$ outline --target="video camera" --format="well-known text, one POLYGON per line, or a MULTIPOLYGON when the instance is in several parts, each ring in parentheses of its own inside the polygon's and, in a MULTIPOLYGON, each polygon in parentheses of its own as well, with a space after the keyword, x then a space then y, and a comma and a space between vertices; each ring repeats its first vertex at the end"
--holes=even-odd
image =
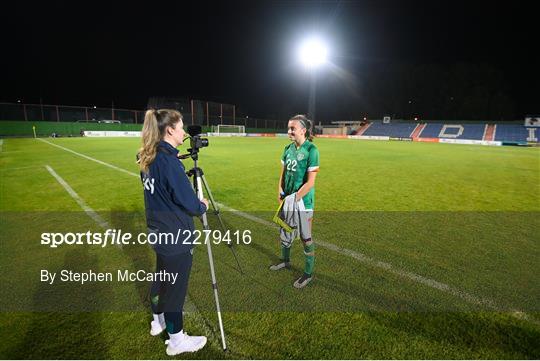
POLYGON ((187 127, 187 132, 190 136, 190 143, 191 149, 189 150, 190 152, 197 151, 201 148, 206 147, 209 145, 209 140, 206 138, 201 138, 200 133, 201 135, 202 129, 200 125, 191 125, 187 127))
POLYGON ((197 125, 191 125, 187 127, 187 133, 189 134, 190 142, 190 148, 186 150, 190 153, 179 155, 178 156, 179 159, 185 159, 190 157, 194 160, 198 160, 198 153, 200 148, 207 147, 209 144, 209 140, 206 138, 201 138, 200 134, 201 134, 202 130, 201 126, 197 125))

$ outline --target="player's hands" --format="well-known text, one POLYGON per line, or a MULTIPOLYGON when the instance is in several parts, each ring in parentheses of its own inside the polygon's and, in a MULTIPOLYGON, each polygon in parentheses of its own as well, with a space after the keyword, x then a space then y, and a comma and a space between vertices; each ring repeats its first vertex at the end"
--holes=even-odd
POLYGON ((278 192, 278 203, 281 203, 283 200, 285 196, 285 193, 283 191, 279 191, 281 192, 278 192))
POLYGON ((208 210, 209 206, 209 203, 207 199, 205 198, 204 197, 201 201, 204 205, 205 203, 205 205, 208 210))

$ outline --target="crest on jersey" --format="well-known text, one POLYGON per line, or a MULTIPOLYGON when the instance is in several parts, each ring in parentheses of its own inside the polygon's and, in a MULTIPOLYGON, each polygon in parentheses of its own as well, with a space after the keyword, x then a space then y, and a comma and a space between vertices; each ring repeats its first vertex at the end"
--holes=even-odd
POLYGON ((297 156, 297 160, 300 161, 304 159, 305 157, 304 153, 298 153, 297 156))

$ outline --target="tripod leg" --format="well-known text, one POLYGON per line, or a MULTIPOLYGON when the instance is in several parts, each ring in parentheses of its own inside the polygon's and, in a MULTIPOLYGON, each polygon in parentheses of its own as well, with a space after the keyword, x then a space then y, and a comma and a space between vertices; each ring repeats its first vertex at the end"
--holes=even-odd
POLYGON ((225 230, 226 228, 219 213, 220 211, 215 201, 210 188, 208 184, 204 175, 202 175, 201 178, 206 191, 215 213, 218 217, 222 230, 225 230))
MULTIPOLYGON (((207 243, 207 249, 209 260, 212 284, 216 306, 223 348, 224 352, 227 348, 226 345, 225 336, 221 313, 218 294, 217 285, 216 275, 215 274, 213 258, 211 246, 211 242, 209 240, 207 243)), ((201 177, 196 175, 196 188, 199 199, 203 199, 203 194, 201 186, 201 177)), ((209 228, 206 213, 201 216, 202 223, 205 230, 209 230, 209 228)))
MULTIPOLYGON (((214 199, 209 186, 204 175, 204 174, 200 177, 202 178, 202 182, 205 188, 207 194, 214 210, 214 215, 215 213, 219 221, 222 231, 225 232, 226 228, 224 223, 219 212, 219 209, 214 199)), ((237 255, 235 250, 232 244, 229 243, 228 246, 232 253, 237 263, 239 270, 241 274, 244 274, 237 255)))

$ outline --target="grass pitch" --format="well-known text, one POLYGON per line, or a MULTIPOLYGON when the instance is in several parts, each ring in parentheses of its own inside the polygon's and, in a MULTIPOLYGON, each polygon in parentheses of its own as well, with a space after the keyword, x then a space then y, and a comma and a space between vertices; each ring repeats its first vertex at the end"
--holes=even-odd
MULTIPOLYGON (((224 205, 222 217, 229 228, 252 231, 252 244, 235 246, 244 274, 240 274, 229 248, 222 244, 213 248, 229 352, 222 353, 210 285, 206 246, 197 247, 191 276, 185 328, 191 334, 209 334, 210 342, 202 351, 178 358, 458 358, 540 358, 540 287, 538 281, 540 246, 538 235, 540 199, 540 149, 414 143, 316 139, 321 155, 321 169, 317 177, 313 233, 316 245, 315 281, 300 292, 291 286, 303 267, 302 247, 293 244, 293 270, 271 273, 267 267, 278 259, 278 232, 269 222, 276 205, 276 192, 281 153, 288 140, 277 138, 210 138, 210 147, 201 150, 200 163, 217 201, 224 205)), ((149 313, 147 299, 148 284, 141 282, 49 286, 39 281, 39 269, 72 269, 77 270, 152 269, 155 264, 150 246, 105 247, 67 246, 52 249, 39 244, 40 232, 98 230, 98 225, 44 166, 52 168, 90 208, 111 227, 136 231, 144 228, 142 189, 134 161, 139 139, 68 138, 64 139, 4 139, 0 155, 1 271, 0 356, 4 358, 165 358, 163 339, 148 335, 149 313)))

